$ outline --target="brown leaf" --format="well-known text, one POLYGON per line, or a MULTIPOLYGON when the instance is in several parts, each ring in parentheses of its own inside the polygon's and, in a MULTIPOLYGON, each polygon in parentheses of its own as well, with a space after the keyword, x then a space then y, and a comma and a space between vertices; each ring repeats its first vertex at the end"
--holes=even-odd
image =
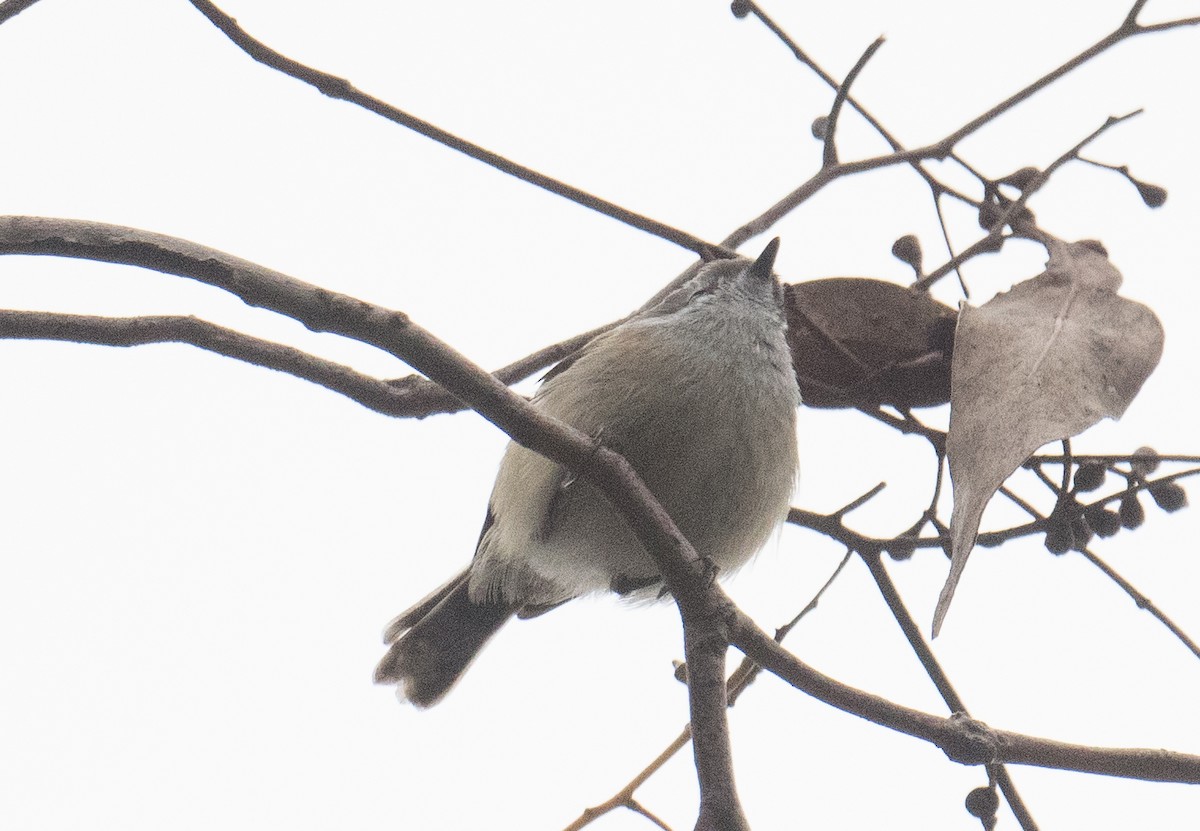
POLYGON ((946 446, 955 498, 950 530, 952 546, 951 570, 938 601, 932 626, 937 635, 975 540, 984 507, 1006 478, 1041 445, 1079 433, 1105 417, 1120 418, 1158 362, 1163 346, 1163 330, 1155 314, 1145 306, 1115 294, 1122 278, 1096 244, 1053 242, 1046 271, 977 308, 964 305, 959 314, 952 373, 951 416, 946 446))
POLYGON ((940 405, 949 401, 950 373, 955 311, 921 292, 879 280, 863 278, 828 278, 785 286, 789 341, 804 404, 814 407, 875 407, 884 403, 902 408, 940 405))

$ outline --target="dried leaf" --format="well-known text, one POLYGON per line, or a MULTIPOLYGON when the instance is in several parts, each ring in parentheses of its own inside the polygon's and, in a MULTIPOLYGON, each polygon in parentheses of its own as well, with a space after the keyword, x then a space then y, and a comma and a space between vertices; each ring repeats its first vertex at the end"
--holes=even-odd
POLYGON ((880 280, 861 278, 827 278, 785 286, 789 343, 804 404, 813 407, 873 407, 883 404, 906 408, 941 405, 948 401, 955 311, 922 292, 880 280))
POLYGON ((1043 444, 1077 434, 1105 417, 1120 418, 1158 362, 1163 346, 1163 330, 1155 314, 1145 306, 1116 295, 1122 278, 1095 243, 1051 243, 1047 271, 976 308, 965 305, 960 309, 952 371, 951 414, 947 450, 955 497, 950 532, 952 547, 951 571, 939 597, 932 632, 937 636, 975 540, 984 507, 1006 478, 1043 444))

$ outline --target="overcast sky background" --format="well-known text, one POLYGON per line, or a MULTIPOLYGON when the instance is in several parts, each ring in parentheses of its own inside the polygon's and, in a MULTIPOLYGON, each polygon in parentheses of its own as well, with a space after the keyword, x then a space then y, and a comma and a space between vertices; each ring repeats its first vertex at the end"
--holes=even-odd
MULTIPOLYGON (((621 786, 674 736, 687 718, 685 689, 670 676, 683 647, 673 607, 628 610, 608 599, 587 600, 505 629, 441 706, 418 713, 369 683, 384 623, 468 562, 505 437, 473 413, 411 421, 388 419, 309 383, 176 345, 117 349, 42 342, 0 342, 0 665, 0 826, 25 829, 388 828, 559 828, 621 786)), ((0 213, 90 218, 179 236, 403 312, 489 369, 634 309, 693 260, 688 252, 554 197, 250 61, 184 0, 45 0, 0 27, 0 111, 3 124, 0 213)), ((815 172, 822 150, 808 129, 833 96, 756 21, 733 19, 725 2, 337 3, 228 0, 222 7, 264 42, 455 133, 620 204, 716 242, 815 172)), ((1124 43, 961 144, 961 154, 990 176, 1049 162, 1112 115, 1147 108, 1087 151, 1170 190, 1165 208, 1151 212, 1122 178, 1078 164, 1065 168, 1031 204, 1044 228, 1065 239, 1100 238, 1126 279, 1124 293, 1155 308, 1168 332, 1164 359, 1120 424, 1105 422, 1076 441, 1076 452, 1200 452, 1194 407, 1200 337, 1195 241, 1200 208, 1196 84, 1199 31, 1185 29, 1124 43)), ((1067 741, 1200 752, 1200 662, 1077 554, 1053 558, 1033 539, 975 552, 936 650, 973 714, 995 726, 1067 741)), ((842 76, 876 35, 889 38, 855 86, 855 95, 909 147, 936 140, 1104 35, 1126 14, 1123 4, 864 2, 773 3, 768 10, 831 74, 842 76)), ((960 806, 984 773, 950 763, 935 748, 835 711, 764 676, 731 715, 738 781, 753 828, 837 827, 978 828, 960 806)), ((199 284, 150 272, 81 261, 0 257, 0 307, 100 314, 187 313, 301 347, 386 378, 409 371, 386 354, 307 331, 199 284)), ((778 269, 787 281, 857 274, 904 282, 912 273, 888 253, 896 236, 918 233, 932 264, 944 258, 926 188, 901 168, 837 182, 781 223, 778 269)), ((890 536, 909 526, 927 501, 934 471, 927 446, 853 413, 801 410, 800 507, 831 511, 885 480, 889 489, 850 519, 859 531, 890 536)), ((788 645, 818 670, 906 705, 946 712, 859 562, 853 562, 788 645)), ((1197 789, 1013 767, 1013 777, 1042 828, 1177 827, 1200 808, 1197 789)), ((1200 636, 1196 509, 1166 516, 1148 502, 1146 526, 1094 548, 1194 636, 1200 636)), ((728 590, 769 631, 796 614, 828 576, 843 552, 815 534, 789 528, 728 590)), ((690 828, 697 801, 689 750, 648 783, 638 798, 676 828, 690 828)), ((1040 270, 1044 253, 1025 243, 965 268, 976 302, 1040 270)), ((948 564, 930 550, 890 568, 914 614, 926 628, 948 564)), ((881 153, 885 145, 847 111, 842 158, 881 153)), ((1200 14, 1196 3, 1150 1, 1145 20, 1200 14)), ((618 812, 593 828, 649 829, 645 819, 618 812)), ((978 234, 968 213, 953 212, 960 247, 978 234)), ((985 529, 1021 518, 1002 506, 985 517, 985 529)), ((973 184, 948 166, 943 175, 965 189, 973 184)), ((936 293, 958 303, 949 280, 936 293)))

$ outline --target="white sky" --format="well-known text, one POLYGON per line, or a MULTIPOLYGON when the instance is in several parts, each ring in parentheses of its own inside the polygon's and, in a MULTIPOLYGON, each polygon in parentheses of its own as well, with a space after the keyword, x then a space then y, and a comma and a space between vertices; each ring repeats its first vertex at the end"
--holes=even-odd
MULTIPOLYGON (((7 828, 558 828, 612 793, 659 751, 686 720, 686 692, 670 675, 683 646, 671 606, 629 611, 608 600, 586 600, 504 631, 440 707, 418 713, 369 683, 384 623, 468 561, 505 437, 472 413, 408 423, 381 417, 314 385, 175 345, 121 350, 51 343, 0 342, 2 482, 0 486, 0 826, 7 828)), ((0 108, 4 126, 0 213, 88 218, 177 235, 402 311, 489 368, 632 310, 691 261, 687 252, 551 196, 249 61, 186 2, 46 0, 0 27, 0 108)), ((222 6, 260 39, 446 129, 638 211, 715 241, 757 214, 816 170, 821 150, 807 130, 833 97, 756 22, 733 20, 726 3, 281 3, 229 0, 222 6)), ((1198 283, 1193 249, 1200 204, 1195 88, 1199 31, 1181 30, 1125 43, 962 144, 962 154, 992 176, 1050 161, 1112 114, 1147 107, 1088 152, 1171 190, 1166 207, 1152 213, 1121 178, 1079 165, 1066 168, 1032 204, 1043 226, 1063 238, 1101 238, 1126 280, 1125 293, 1154 307, 1168 332, 1165 358, 1121 424, 1104 423, 1075 442, 1076 452, 1127 452, 1141 445, 1194 454, 1198 283)), ((996 726, 1068 741, 1200 751, 1200 663, 1076 554, 1054 559, 1032 540, 975 552, 936 651, 974 714, 996 726)), ((910 147, 936 139, 1100 37, 1125 14, 1123 3, 926 3, 774 4, 769 10, 828 71, 841 76, 878 33, 888 37, 854 92, 910 147)), ((933 747, 839 713, 765 677, 732 713, 738 782, 753 826, 978 828, 960 805, 984 774, 949 762, 933 747)), ((303 347, 388 378, 408 370, 379 352, 310 333, 196 283, 87 261, 0 257, 0 307, 106 314, 187 313, 303 347)), ((900 169, 838 182, 781 224, 780 272, 790 281, 834 275, 912 276, 888 251, 897 235, 919 233, 931 264, 942 258, 927 191, 900 169)), ((800 506, 832 510, 884 479, 890 488, 852 521, 867 533, 892 534, 910 525, 927 498, 933 471, 926 447, 852 413, 802 410, 800 506)), ((945 709, 856 561, 788 643, 806 661, 844 681, 934 713, 945 709)), ((1013 777, 1042 828, 1172 827, 1200 808, 1196 789, 1013 767, 1013 777)), ((1196 510, 1167 515, 1150 506, 1145 527, 1094 547, 1195 637, 1200 635, 1196 510)), ((769 631, 805 605, 842 555, 830 541, 791 528, 728 588, 769 631)), ((690 750, 648 783, 639 798, 678 829, 695 818, 690 750)), ((978 300, 1040 269, 1041 251, 1026 244, 965 269, 978 300)), ((938 553, 891 568, 915 616, 926 626, 947 567, 938 553)), ((848 113, 843 158, 884 148, 848 113)), ((1147 19, 1200 14, 1196 3, 1150 1, 1147 19)), ((596 830, 649 828, 628 812, 595 823, 596 830)), ((958 213, 958 242, 972 240, 972 217, 958 213)), ((997 510, 984 528, 1016 518, 997 510)))

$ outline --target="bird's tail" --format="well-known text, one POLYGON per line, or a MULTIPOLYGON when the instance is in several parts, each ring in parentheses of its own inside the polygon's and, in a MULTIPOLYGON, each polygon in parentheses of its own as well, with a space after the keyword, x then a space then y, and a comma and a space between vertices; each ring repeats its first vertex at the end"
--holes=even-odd
POLYGON ((375 672, 375 683, 397 685, 399 696, 422 708, 436 704, 463 673, 485 643, 514 613, 512 607, 500 601, 473 602, 468 593, 468 571, 464 571, 389 624, 384 633, 384 641, 391 645, 375 672))

